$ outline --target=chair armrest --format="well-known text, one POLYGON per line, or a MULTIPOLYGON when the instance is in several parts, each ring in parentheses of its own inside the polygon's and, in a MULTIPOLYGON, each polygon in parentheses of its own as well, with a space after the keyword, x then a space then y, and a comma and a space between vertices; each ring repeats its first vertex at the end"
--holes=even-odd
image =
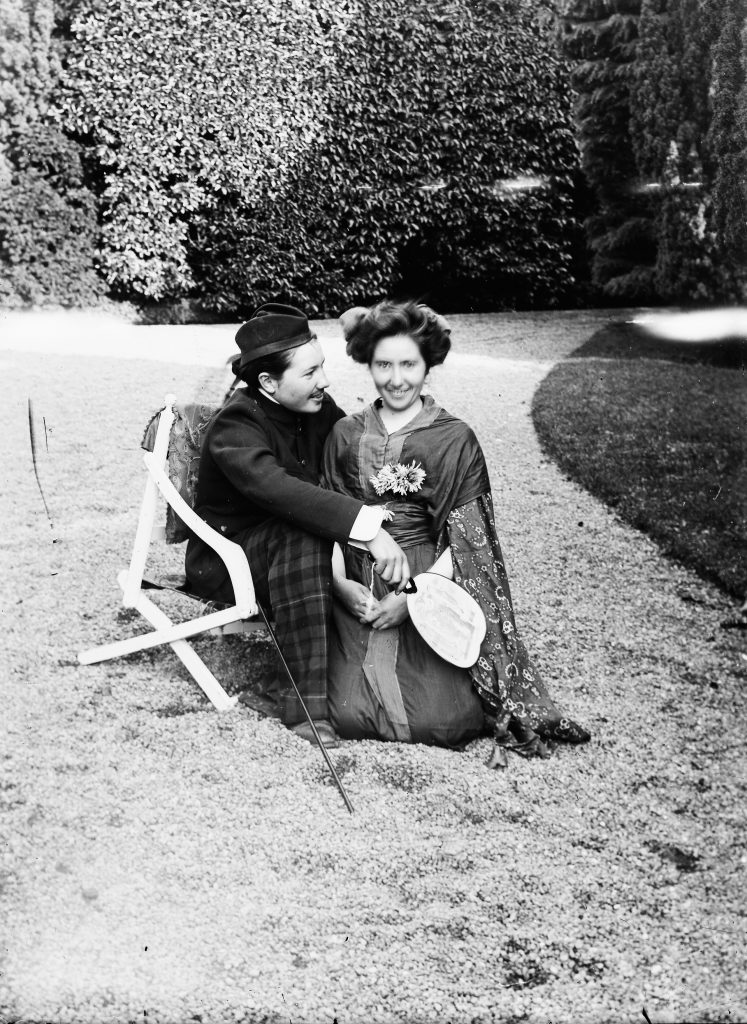
POLYGON ((154 453, 146 452, 143 458, 149 473, 164 498, 191 531, 198 536, 216 552, 225 564, 233 587, 238 614, 243 618, 248 618, 258 614, 258 609, 251 571, 244 551, 238 544, 224 537, 201 519, 181 496, 156 458, 154 453))

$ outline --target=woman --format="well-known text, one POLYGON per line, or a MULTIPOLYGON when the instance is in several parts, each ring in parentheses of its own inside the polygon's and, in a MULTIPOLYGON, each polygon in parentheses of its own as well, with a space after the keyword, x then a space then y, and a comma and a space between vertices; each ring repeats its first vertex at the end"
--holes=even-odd
POLYGON ((423 641, 408 618, 406 597, 389 591, 372 570, 367 552, 349 546, 335 551, 333 570, 335 637, 330 654, 328 698, 331 720, 337 732, 345 738, 376 738, 459 747, 492 728, 497 743, 492 765, 506 765, 505 747, 528 756, 548 756, 555 741, 585 742, 589 734, 557 711, 516 630, 508 582, 494 525, 489 481, 483 453, 473 431, 421 392, 430 368, 443 362, 451 346, 447 322, 423 304, 383 302, 369 309, 354 308, 341 316, 349 356, 368 365, 379 398, 361 413, 338 420, 326 444, 323 473, 325 486, 386 508, 388 530, 406 552, 413 575, 428 569, 439 559, 437 569, 452 578, 478 601, 486 616, 487 631, 477 663, 468 671, 441 660, 423 641))

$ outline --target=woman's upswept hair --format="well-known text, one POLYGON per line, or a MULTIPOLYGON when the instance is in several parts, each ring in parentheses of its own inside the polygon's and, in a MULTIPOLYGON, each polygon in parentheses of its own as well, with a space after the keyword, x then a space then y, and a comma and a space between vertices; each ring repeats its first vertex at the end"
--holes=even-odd
POLYGON ((450 329, 446 320, 426 305, 412 301, 396 302, 386 300, 370 308, 355 307, 343 313, 340 319, 346 341, 346 352, 357 362, 370 365, 378 342, 383 338, 401 334, 409 335, 418 346, 428 369, 443 362, 450 349, 450 329))

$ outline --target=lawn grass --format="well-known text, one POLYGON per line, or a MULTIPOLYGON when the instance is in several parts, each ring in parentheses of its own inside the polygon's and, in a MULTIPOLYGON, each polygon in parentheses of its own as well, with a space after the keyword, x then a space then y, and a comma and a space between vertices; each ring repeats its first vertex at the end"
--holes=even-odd
MULTIPOLYGON (((605 313, 462 317, 454 328, 456 357, 434 380, 448 409, 467 418, 485 447, 520 622, 556 700, 593 731, 591 744, 557 750, 550 761, 515 757, 506 772, 486 771, 491 741, 482 737, 460 752, 413 744, 348 741, 330 754, 356 809, 348 815, 318 751, 241 702, 234 712, 216 713, 168 645, 115 660, 82 667, 78 651, 147 629, 141 617, 123 608, 115 575, 129 563, 144 481, 141 444, 143 428, 168 391, 185 401, 217 401, 225 389, 225 371, 173 357, 200 340, 187 328, 137 328, 124 337, 53 324, 49 337, 70 336, 70 351, 45 352, 4 349, 1 381, 10 454, 3 488, 12 504, 3 524, 4 582, 0 691, 7 742, 0 760, 0 793, 5 829, 0 855, 0 913, 6 922, 0 990, 0 1020, 110 1022, 137 1020, 286 1021, 554 1021, 572 1024, 641 1019, 641 1004, 655 1021, 747 1019, 742 878, 745 791, 743 633, 717 629, 728 601, 693 603, 678 593, 693 577, 653 556, 648 543, 542 460, 526 411, 538 379, 604 322, 605 313), (28 398, 36 421, 38 475, 54 526, 50 526, 30 456, 28 398), (132 359, 141 344, 154 358, 132 359)), ((194 646, 230 694, 244 693, 277 665, 267 640, 200 638, 194 646)), ((350 410, 371 393, 365 372, 331 339, 323 342, 336 398, 350 410)), ((188 599, 164 595, 166 613, 180 620, 196 613, 188 599)), ((163 551, 163 571, 180 571, 184 549, 163 551)))
POLYGON ((710 349, 699 351, 641 339, 634 327, 620 323, 601 330, 584 345, 552 369, 536 391, 531 414, 543 448, 569 476, 616 510, 620 518, 650 535, 666 553, 738 598, 747 593, 747 468, 745 464, 745 433, 747 398, 745 371, 731 349, 725 366, 707 360, 710 349))

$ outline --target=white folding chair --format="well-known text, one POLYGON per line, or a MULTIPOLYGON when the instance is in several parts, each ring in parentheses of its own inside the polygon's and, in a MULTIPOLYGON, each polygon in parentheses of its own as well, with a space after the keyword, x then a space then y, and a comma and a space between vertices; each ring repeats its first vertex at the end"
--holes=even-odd
POLYGON ((173 427, 180 414, 173 395, 166 395, 165 407, 159 414, 153 449, 144 453, 147 478, 129 568, 120 572, 117 578, 123 593, 123 607, 136 609, 154 627, 153 631, 99 646, 80 653, 77 660, 84 665, 105 661, 168 643, 217 710, 228 710, 236 705, 238 698, 227 693, 187 641, 191 637, 207 632, 217 634, 249 632, 264 628, 264 622, 260 617, 250 567, 242 548, 213 529, 200 518, 169 477, 168 460, 173 427), (236 604, 211 611, 184 622, 175 623, 143 592, 148 589, 171 590, 190 596, 184 575, 148 579, 144 575, 152 542, 168 540, 166 526, 156 523, 159 506, 159 492, 180 522, 214 549, 225 564, 233 587, 236 604))

